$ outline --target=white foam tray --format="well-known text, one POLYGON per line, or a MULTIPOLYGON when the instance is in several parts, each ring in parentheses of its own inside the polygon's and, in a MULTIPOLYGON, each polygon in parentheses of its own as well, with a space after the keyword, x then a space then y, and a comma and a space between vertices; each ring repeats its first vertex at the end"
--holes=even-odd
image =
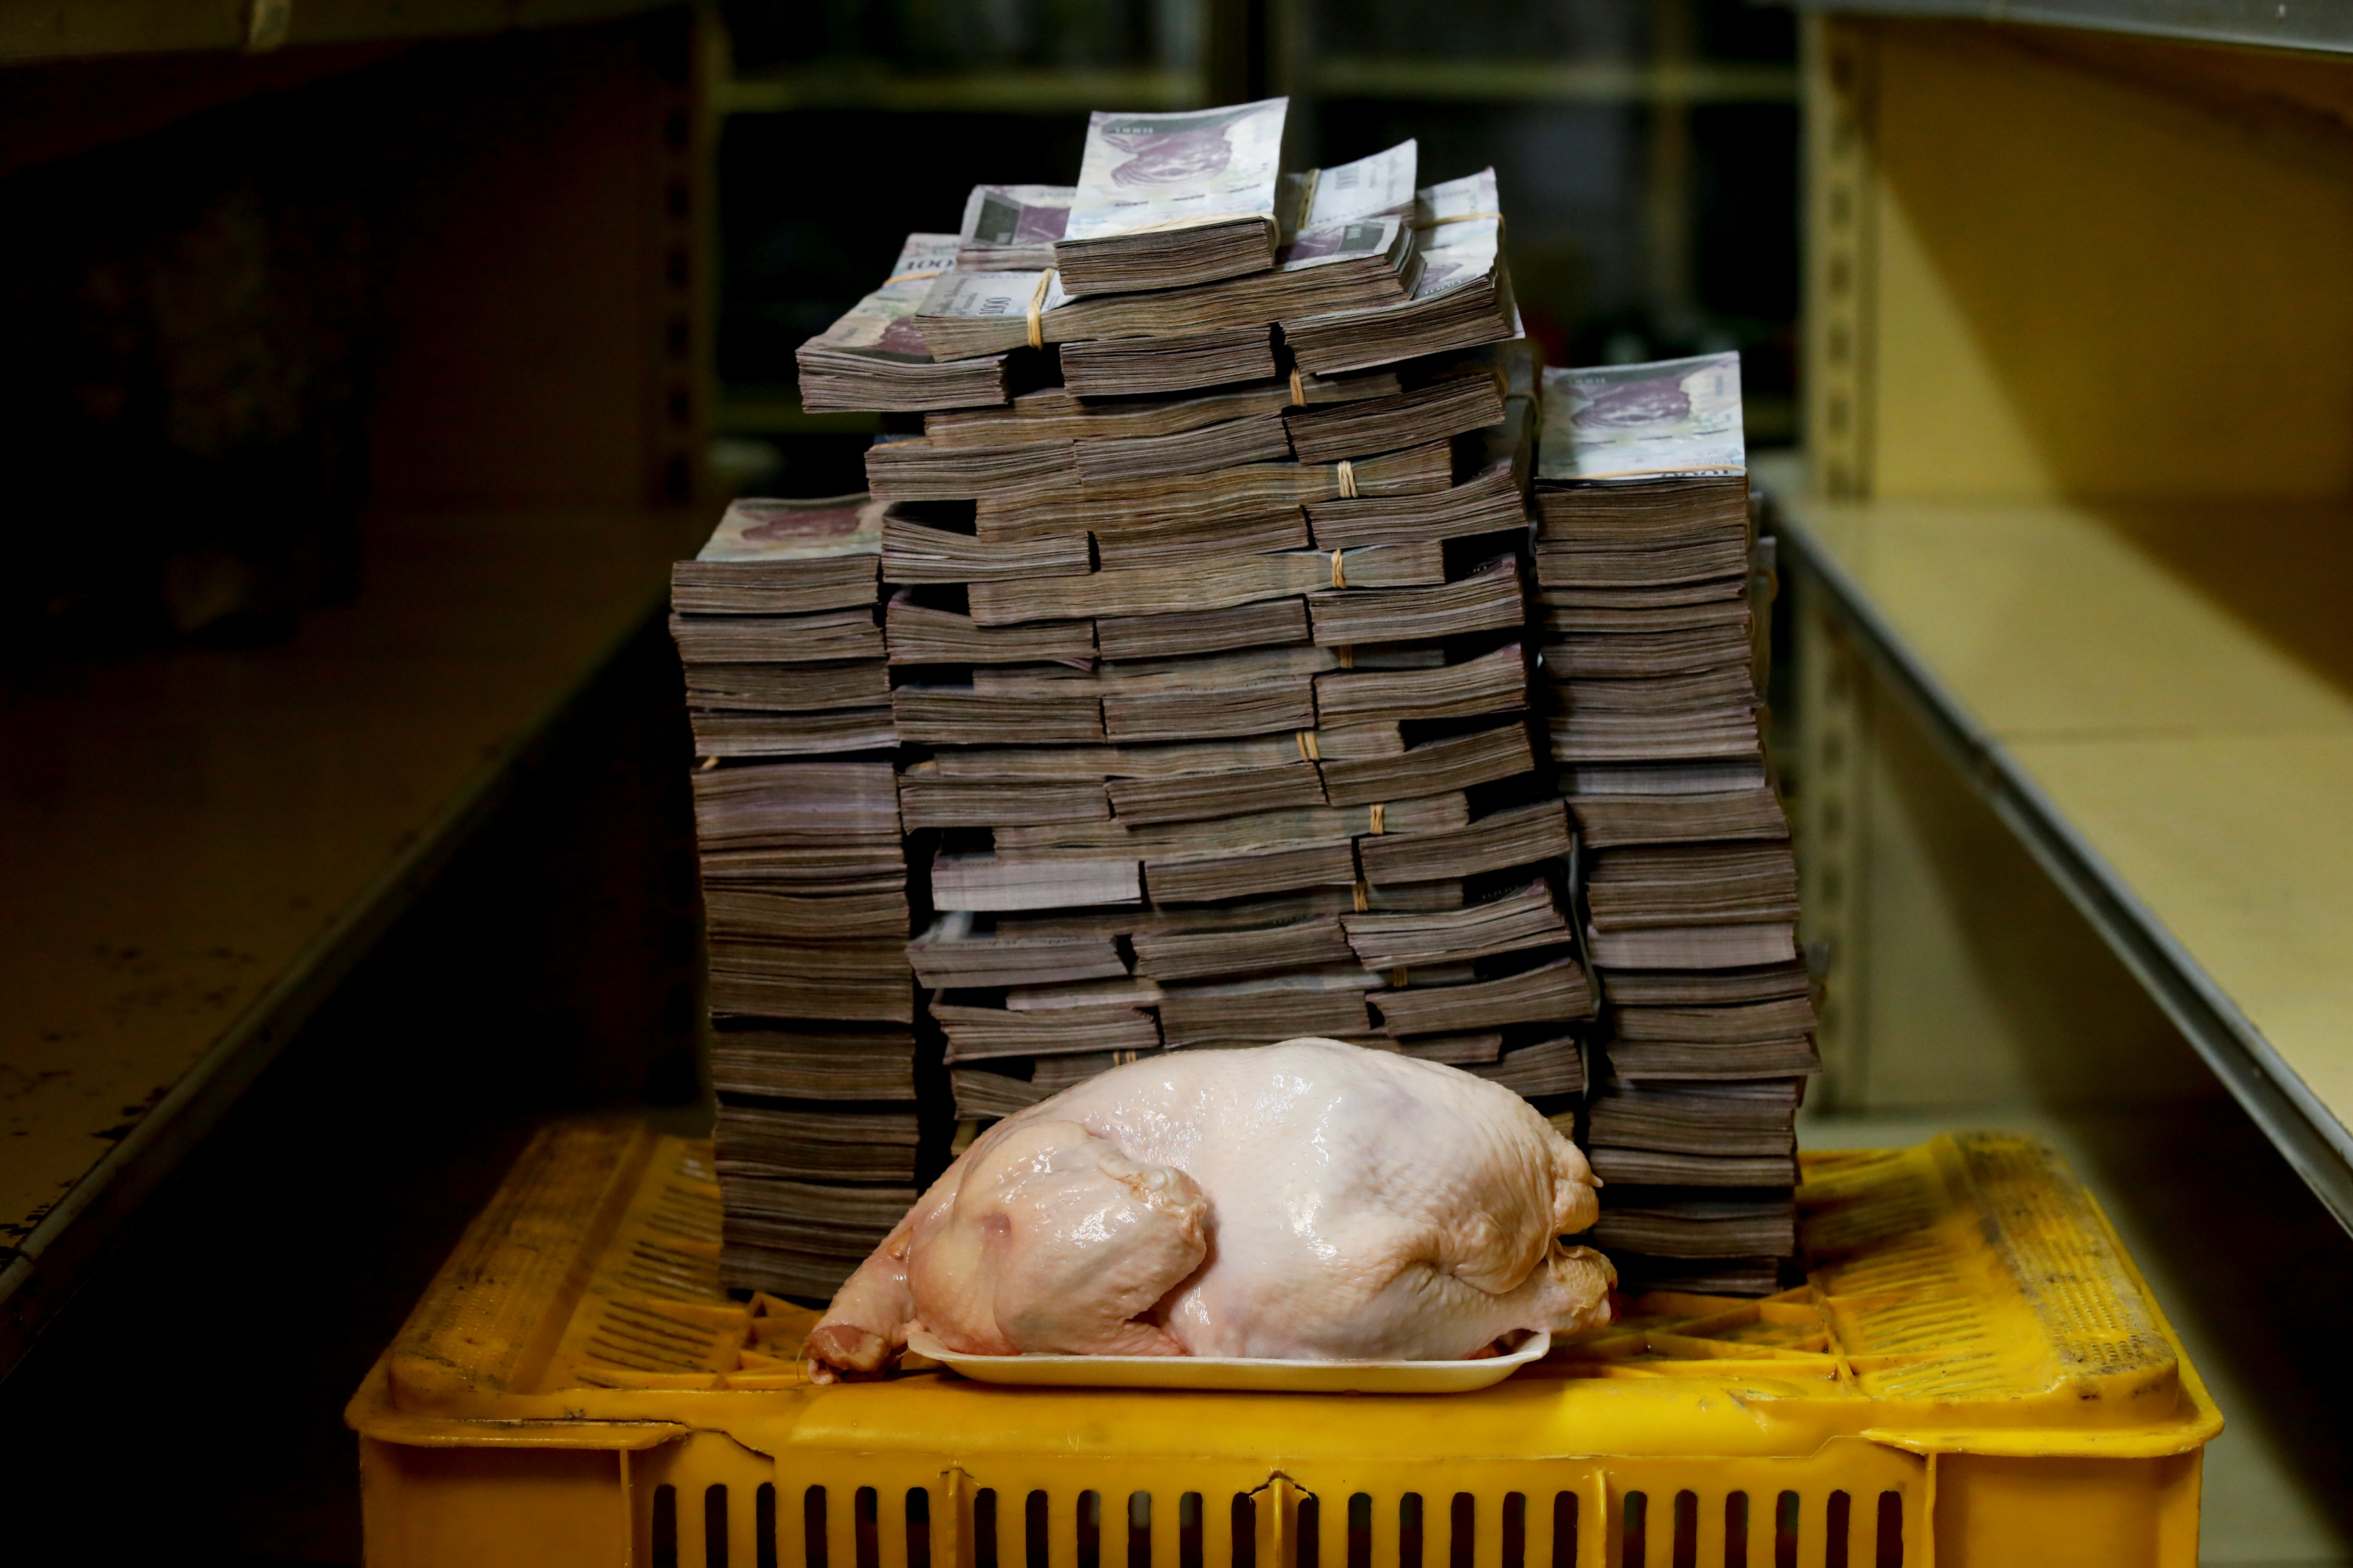
POLYGON ((1473 1361, 1341 1361, 1233 1358, 1029 1354, 1010 1356, 974 1355, 949 1350, 926 1331, 911 1331, 908 1349, 976 1381, 1007 1385, 1082 1386, 1301 1393, 1441 1394, 1467 1392, 1495 1385, 1550 1350, 1550 1333, 1537 1333, 1507 1354, 1473 1361))

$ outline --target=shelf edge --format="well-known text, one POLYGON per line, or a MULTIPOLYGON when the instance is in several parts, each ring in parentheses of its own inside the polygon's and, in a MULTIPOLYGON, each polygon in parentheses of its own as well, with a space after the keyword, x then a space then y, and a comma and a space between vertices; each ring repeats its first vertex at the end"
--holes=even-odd
POLYGON ((1819 14, 1964 20, 2062 26, 2183 41, 2327 53, 2353 53, 2353 15, 2304 0, 2281 5, 2277 0, 1778 0, 1795 10, 1819 14))
POLYGON ((1988 804, 2186 1037, 2238 1102, 2344 1228, 2353 1233, 2353 1135, 2307 1088, 2261 1032, 2122 878, 2081 835, 2000 742, 1984 728, 1879 612, 1860 583, 1806 525, 1802 505, 1783 486, 1757 476, 1789 565, 1815 585, 1877 677, 1904 699, 1974 793, 1988 804))

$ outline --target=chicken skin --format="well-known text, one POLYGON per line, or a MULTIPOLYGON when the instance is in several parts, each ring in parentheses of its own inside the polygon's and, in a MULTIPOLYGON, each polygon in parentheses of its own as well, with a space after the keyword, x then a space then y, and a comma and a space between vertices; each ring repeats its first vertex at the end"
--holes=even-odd
POLYGON ((1175 1051, 1114 1068, 996 1124, 955 1163, 844 1286, 807 1345, 815 1378, 880 1369, 916 1326, 967 1353, 1157 1354, 1320 1360, 1456 1359, 1476 1355, 1514 1331, 1569 1331, 1607 1321, 1613 1272, 1599 1253, 1557 1240, 1594 1223, 1597 1183, 1580 1152, 1514 1092, 1452 1068, 1325 1040, 1305 1039, 1250 1049, 1175 1051))

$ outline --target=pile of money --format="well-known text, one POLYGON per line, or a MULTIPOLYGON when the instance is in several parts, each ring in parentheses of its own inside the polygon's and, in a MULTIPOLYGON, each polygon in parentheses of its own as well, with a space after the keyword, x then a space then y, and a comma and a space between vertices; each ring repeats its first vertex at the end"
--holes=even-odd
POLYGON ((913 917, 895 779, 895 737, 878 596, 883 506, 862 495, 821 500, 736 501, 700 555, 673 568, 671 628, 682 659, 699 765, 691 777, 707 929, 712 1075, 721 1097, 715 1151, 724 1201, 724 1276, 730 1285, 811 1297, 830 1293, 913 1201, 918 1170, 916 996, 903 952, 913 917))
POLYGON ((804 404, 898 415, 866 453, 869 494, 831 502, 741 502, 702 562, 681 567, 679 629, 700 745, 730 1281, 822 1296, 963 1137, 1114 1065, 1155 1053, 1317 1036, 1451 1064, 1513 1088, 1587 1145, 1608 1184, 1600 1240, 1639 1282, 1769 1291, 1790 1248, 1791 1116, 1813 1057, 1786 827, 1757 745, 1758 628, 1771 578, 1746 510, 1736 360, 1546 374, 1514 306, 1493 172, 1421 185, 1413 142, 1327 170, 1280 173, 1281 100, 1193 113, 1095 115, 1075 186, 978 186, 955 234, 913 234, 888 280, 802 353, 804 404), (863 577, 821 602, 759 599, 745 542, 829 509, 857 542, 795 556, 799 572, 856 553, 863 577))
POLYGON ((1588 1145, 1605 1186, 1597 1239, 1632 1282, 1698 1290, 1769 1291, 1795 1248, 1793 1120, 1806 1078, 1819 1069, 1809 977, 1796 945, 1797 881, 1786 817, 1767 775, 1758 727, 1774 574, 1771 539, 1757 537, 1749 503, 1736 353, 1659 363, 1546 372, 1535 557, 1549 749, 1581 840, 1585 939, 1606 1008, 1592 1050, 1588 1145))
POLYGON ((1572 1031, 1595 1005, 1571 916, 1569 817, 1544 774, 1530 717, 1526 591, 1537 365, 1511 300, 1492 172, 1419 188, 1415 144, 1305 174, 1278 172, 1282 100, 1192 113, 1094 115, 1076 185, 976 187, 952 243, 913 236, 899 272, 950 259, 913 306, 892 295, 892 331, 922 341, 922 397, 986 363, 1007 393, 927 403, 922 427, 880 438, 866 463, 881 527, 899 804, 930 920, 905 951, 940 1036, 955 1114, 967 1124, 1009 1113, 1135 1054, 1318 1035, 1454 1063, 1521 1089, 1571 1128, 1584 1067, 1572 1031))

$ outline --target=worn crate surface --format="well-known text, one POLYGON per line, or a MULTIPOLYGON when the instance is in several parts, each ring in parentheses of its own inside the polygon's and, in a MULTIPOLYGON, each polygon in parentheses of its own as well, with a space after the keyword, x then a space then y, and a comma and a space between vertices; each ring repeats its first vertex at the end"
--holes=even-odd
POLYGON ((1493 1390, 1451 1396, 1287 1395, 992 1388, 931 1369, 819 1388, 800 1376, 796 1352, 815 1315, 778 1301, 734 1302, 717 1285, 718 1195, 706 1144, 595 1123, 545 1131, 467 1237, 349 1408, 362 1438, 369 1561, 378 1568, 532 1563, 735 1568, 1862 1568, 1862 1564, 2194 1564, 2199 1451, 2221 1420, 2097 1208, 2047 1148, 2016 1136, 1948 1136, 1912 1149, 1806 1156, 1799 1196, 1808 1284, 1764 1301, 1652 1293, 1493 1390))

